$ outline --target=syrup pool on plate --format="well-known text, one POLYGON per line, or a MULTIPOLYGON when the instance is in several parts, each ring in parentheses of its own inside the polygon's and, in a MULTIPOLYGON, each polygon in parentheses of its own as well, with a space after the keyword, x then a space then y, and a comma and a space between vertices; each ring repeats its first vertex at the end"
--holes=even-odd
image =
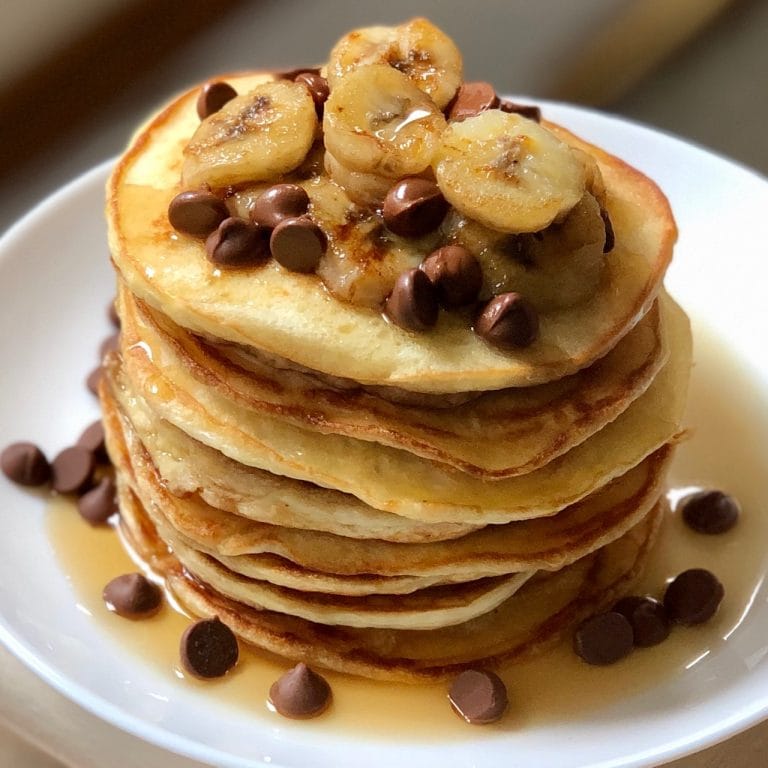
POLYGON ((752 601, 766 570, 765 543, 768 539, 768 516, 762 514, 766 494, 763 483, 768 462, 768 395, 714 333, 698 325, 694 330, 695 352, 686 425, 691 432, 678 448, 670 478, 669 497, 674 509, 679 499, 702 487, 715 487, 735 495, 744 511, 735 529, 715 537, 689 531, 676 511, 666 518, 646 571, 634 593, 661 596, 667 581, 687 568, 704 567, 714 572, 725 585, 725 598, 717 615, 705 626, 674 628, 669 638, 657 647, 635 650, 629 657, 611 667, 589 667, 575 655, 567 641, 527 663, 510 666, 501 674, 509 689, 510 707, 500 723, 482 728, 463 724, 448 706, 446 684, 387 684, 324 672, 334 692, 331 708, 315 720, 296 722, 282 718, 267 707, 268 687, 292 664, 254 649, 243 649, 239 665, 222 680, 201 683, 182 674, 178 660, 179 639, 191 619, 168 604, 152 619, 133 622, 109 613, 101 597, 103 586, 115 576, 137 569, 113 528, 93 528, 80 519, 73 504, 56 500, 48 511, 48 532, 64 577, 71 582, 73 601, 104 629, 108 641, 120 644, 155 667, 158 675, 178 678, 177 685, 191 687, 283 729, 330 729, 337 734, 372 736, 397 733, 400 740, 443 741, 538 726, 609 709, 612 703, 651 689, 657 683, 692 675, 701 661, 722 651, 741 623, 748 620, 752 601))

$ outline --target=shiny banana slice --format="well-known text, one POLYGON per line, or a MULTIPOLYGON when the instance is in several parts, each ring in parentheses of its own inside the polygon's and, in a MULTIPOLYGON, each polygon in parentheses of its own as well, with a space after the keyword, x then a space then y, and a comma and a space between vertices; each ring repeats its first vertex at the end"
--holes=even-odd
POLYGON ((448 126, 433 161, 433 167, 439 187, 447 200, 464 215, 498 231, 510 233, 536 232, 563 218, 584 195, 586 175, 585 167, 567 145, 542 126, 520 115, 496 110, 489 110, 448 126))
POLYGON ((429 166, 446 126, 445 117, 432 100, 411 82, 408 77, 392 67, 380 65, 358 67, 338 82, 325 105, 323 126, 325 146, 335 159, 349 170, 397 179, 403 176, 419 174, 429 166))
POLYGON ((262 83, 249 93, 231 100, 218 111, 203 120, 184 150, 182 177, 184 186, 193 187, 206 183, 215 188, 273 179, 294 169, 302 163, 311 147, 318 128, 315 106, 307 88, 301 84, 285 80, 262 83))
POLYGON ((462 81, 463 62, 460 51, 451 39, 426 19, 417 18, 396 27, 375 26, 356 30, 343 37, 332 49, 327 69, 327 77, 332 90, 337 85, 339 80, 357 67, 372 64, 388 65, 404 73, 442 109, 450 102, 462 81))
POLYGON ((338 161, 330 152, 325 152, 325 170, 334 182, 343 188, 350 200, 364 207, 370 207, 381 205, 392 184, 392 179, 383 176, 350 170, 338 161))

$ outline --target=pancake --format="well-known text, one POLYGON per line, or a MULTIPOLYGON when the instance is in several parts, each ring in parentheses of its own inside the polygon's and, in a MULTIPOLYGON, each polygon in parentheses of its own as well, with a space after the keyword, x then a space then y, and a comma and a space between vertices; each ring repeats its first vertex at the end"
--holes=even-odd
MULTIPOLYGON (((649 179, 613 156, 550 124, 567 143, 588 153, 597 161, 608 189, 605 204, 616 235, 616 246, 606 256, 601 281, 595 296, 572 307, 541 314, 539 342, 525 349, 506 353, 490 347, 472 331, 463 313, 443 313, 433 331, 414 335, 386 321, 377 311, 333 299, 317 277, 285 271, 273 262, 252 270, 218 270, 206 258, 201 241, 175 233, 167 219, 168 204, 179 190, 183 148, 200 123, 194 107, 198 92, 195 88, 181 96, 140 128, 109 179, 107 211, 111 257, 131 292, 182 327, 201 334, 276 354, 308 368, 375 386, 394 386, 417 392, 450 393, 524 386, 558 379, 582 369, 607 353, 652 305, 670 259, 676 230, 666 198, 649 179)), ((271 76, 261 73, 226 78, 241 94, 271 76)))
POLYGON ((435 630, 397 630, 352 628, 318 624, 277 612, 250 608, 217 592, 188 574, 165 546, 134 496, 121 497, 121 528, 132 549, 164 578, 173 594, 187 610, 201 617, 219 616, 243 640, 256 647, 293 660, 369 678, 415 682, 446 678, 474 665, 489 668, 524 659, 556 642, 580 620, 610 605, 629 590, 645 564, 664 512, 660 505, 637 526, 615 542, 561 571, 534 578, 496 609, 466 623, 435 630))
POLYGON ((374 508, 417 520, 481 525, 546 516, 578 501, 633 467, 678 434, 686 398, 691 356, 690 328, 684 312, 670 302, 670 359, 644 394, 611 423, 584 442, 538 470, 522 476, 487 482, 397 449, 337 435, 322 435, 252 411, 220 395, 212 388, 200 385, 170 353, 159 365, 152 359, 152 351, 139 343, 123 348, 123 376, 117 376, 121 402, 130 420, 132 404, 139 392, 154 412, 195 439, 245 465, 352 494, 374 508))
POLYGON ((154 362, 160 366, 166 358, 183 367, 197 381, 242 406, 316 432, 341 435, 376 442, 443 463, 482 478, 501 478, 524 474, 543 466, 610 423, 645 391, 668 357, 668 309, 661 310, 656 305, 606 357, 579 373, 548 385, 491 392, 460 406, 447 409, 408 406, 382 399, 359 388, 339 390, 309 373, 276 368, 253 357, 239 347, 214 345, 184 330, 134 298, 123 286, 119 292, 124 343, 128 347, 141 342, 152 350, 154 362))

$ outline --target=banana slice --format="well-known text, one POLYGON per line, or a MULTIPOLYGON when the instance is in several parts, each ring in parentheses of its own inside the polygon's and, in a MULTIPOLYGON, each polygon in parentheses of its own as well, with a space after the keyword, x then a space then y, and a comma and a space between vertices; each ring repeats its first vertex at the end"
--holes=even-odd
POLYGON ((464 215, 496 230, 509 233, 535 232, 564 217, 583 196, 585 189, 586 169, 569 147, 540 125, 519 115, 498 110, 488 110, 458 123, 451 123, 443 134, 443 140, 434 157, 433 166, 438 184, 445 198, 464 215))
POLYGON ((364 207, 373 207, 382 204, 385 197, 392 185, 392 179, 378 175, 352 171, 339 162, 330 152, 325 152, 325 170, 334 182, 343 188, 350 200, 364 207))
POLYGON ((281 80, 261 84, 248 94, 233 99, 201 123, 184 150, 182 181, 185 186, 196 187, 204 183, 216 188, 244 183, 274 179, 300 165, 311 148, 318 126, 314 103, 306 86, 291 81, 281 80))
POLYGON ((426 19, 418 18, 396 27, 375 26, 356 30, 343 37, 332 49, 327 69, 327 79, 332 90, 348 72, 360 66, 375 64, 388 65, 404 73, 442 109, 450 102, 462 81, 463 62, 460 51, 451 39, 426 19))
POLYGON ((358 67, 338 82, 325 105, 323 126, 325 146, 335 159, 349 170, 396 179, 403 176, 419 174, 429 166, 446 126, 445 117, 430 98, 412 83, 407 76, 391 67, 382 64, 358 67))

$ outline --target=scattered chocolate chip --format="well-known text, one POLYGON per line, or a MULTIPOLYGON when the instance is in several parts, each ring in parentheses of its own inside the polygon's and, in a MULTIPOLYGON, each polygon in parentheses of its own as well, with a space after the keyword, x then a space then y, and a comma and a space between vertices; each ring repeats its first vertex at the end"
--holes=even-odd
POLYGON ((109 320, 114 327, 120 329, 121 321, 117 311, 115 300, 111 300, 107 306, 107 316, 109 320))
POLYGON ((580 624, 577 629, 574 636, 574 651, 586 662, 593 665, 606 665, 615 663, 628 655, 633 647, 633 631, 629 620, 622 614, 615 612, 608 612, 591 617, 580 624))
POLYGON ((81 496, 78 501, 78 509, 81 516, 92 525, 98 525, 106 523, 109 518, 118 511, 115 483, 111 478, 107 477, 100 481, 98 485, 81 496))
POLYGON ((221 222, 230 215, 224 201, 209 191, 203 190, 189 190, 180 193, 171 200, 168 209, 168 218, 170 223, 177 231, 194 236, 203 237, 207 236, 217 228, 221 222))
POLYGON ((605 240, 603 248, 603 253, 608 253, 612 251, 615 245, 615 235, 610 217, 607 211, 603 208, 600 209, 600 214, 604 224, 605 234, 605 240))
POLYGON ((256 224, 252 224, 242 219, 231 217, 221 222, 217 229, 209 235, 206 241, 206 248, 209 260, 220 266, 227 267, 237 267, 254 265, 264 261, 269 258, 269 230, 256 224))
POLYGON ((12 481, 18 484, 30 487, 40 486, 48 482, 51 476, 51 466, 40 448, 32 443, 24 442, 17 442, 6 447, 0 455, 0 466, 4 474, 12 481))
POLYGON ((274 230, 270 238, 270 251, 277 262, 290 271, 306 273, 313 272, 318 265, 322 256, 325 252, 327 243, 324 233, 308 216, 283 220, 274 230))
POLYGON ((94 422, 84 430, 78 439, 76 445, 84 448, 92 452, 98 461, 105 461, 108 459, 106 451, 105 438, 105 433, 103 423, 100 419, 94 422))
POLYGON ((199 678, 214 678, 223 676, 237 663, 239 652, 237 640, 232 630, 216 618, 197 621, 186 629, 182 636, 180 644, 180 655, 182 665, 187 672, 199 678))
POLYGON ((385 224, 393 233, 405 237, 419 237, 436 229, 442 221, 448 210, 448 204, 434 181, 416 177, 410 177, 401 180, 387 192, 383 206, 383 216, 385 224))
POLYGON ((327 681, 303 663, 299 663, 273 683, 269 692, 269 701, 278 713, 289 718, 300 719, 314 717, 326 710, 331 700, 331 690, 327 681))
POLYGON ((54 491, 65 494, 70 493, 81 493, 90 487, 96 464, 93 452, 81 446, 73 446, 65 449, 58 454, 51 463, 52 475, 52 487, 54 491))
POLYGON ((670 630, 670 622, 663 604, 651 597, 629 596, 618 601, 611 610, 624 615, 632 627, 634 639, 634 646, 639 647, 649 647, 659 644, 669 636, 670 630))
POLYGON ((204 85, 197 99, 196 107, 198 116, 202 120, 218 111, 228 102, 237 96, 236 90, 230 85, 222 81, 215 81, 204 85))
POLYGON ((108 352, 115 352, 119 351, 120 337, 119 331, 104 339, 100 346, 99 353, 99 358, 103 359, 108 352))
POLYGON ((539 107, 530 105, 523 105, 507 100, 502 100, 499 105, 499 108, 504 112, 520 114, 522 116, 537 122, 541 122, 541 111, 539 107))
POLYGON ((129 573, 117 577, 109 582, 103 590, 103 599, 110 610, 125 618, 134 619, 148 618, 158 611, 162 603, 162 590, 140 573, 129 573))
POLYGON ((449 700, 455 712, 470 724, 485 724, 497 721, 503 716, 508 704, 508 697, 506 688, 502 680, 493 672, 478 670, 465 670, 451 684, 448 695, 449 700))
POLYGON ((500 102, 493 86, 489 82, 479 81, 475 82, 467 82, 461 85, 449 108, 448 120, 460 121, 478 114, 486 110, 498 107, 500 102))
POLYGON ((276 79, 281 79, 294 80, 299 75, 305 73, 320 74, 320 69, 316 67, 303 67, 289 70, 284 70, 275 74, 276 79))
POLYGON ((413 268, 402 273, 398 278, 390 295, 385 304, 385 314, 397 325, 408 330, 422 331, 433 326, 437 320, 439 308, 435 289, 427 275, 419 269, 413 268))
POLYGON ((272 229, 276 227, 286 219, 300 217, 307 213, 309 204, 309 198, 307 192, 299 185, 288 183, 274 185, 264 191, 255 201, 250 211, 250 218, 256 224, 272 229))
POLYGON ((484 307, 477 318, 474 327, 475 332, 491 345, 504 349, 524 348, 531 345, 538 338, 539 326, 538 316, 532 305, 518 293, 510 292, 493 297, 484 307))
POLYGON ((676 577, 668 586, 664 596, 664 606, 670 618, 677 623, 688 626, 700 624, 707 621, 716 613, 724 596, 724 587, 715 575, 705 569, 696 568, 687 570, 676 577))
POLYGON ((93 369, 86 379, 86 386, 94 395, 98 396, 99 385, 103 376, 103 367, 100 365, 93 369))
POLYGON ((314 102, 318 117, 322 117, 324 109, 324 105, 329 96, 330 90, 327 80, 318 73, 304 71, 300 73, 294 78, 294 82, 301 83, 307 87, 314 102))
POLYGON ((740 507, 738 503, 733 497, 718 490, 705 490, 693 494, 682 501, 682 518, 688 526, 697 532, 712 535, 724 533, 734 527, 738 521, 740 514, 740 507))
POLYGON ((447 245, 432 252, 424 261, 420 267, 436 288, 440 303, 447 308, 457 307, 469 304, 476 300, 482 284, 482 270, 479 262, 465 247, 458 245, 447 245))

